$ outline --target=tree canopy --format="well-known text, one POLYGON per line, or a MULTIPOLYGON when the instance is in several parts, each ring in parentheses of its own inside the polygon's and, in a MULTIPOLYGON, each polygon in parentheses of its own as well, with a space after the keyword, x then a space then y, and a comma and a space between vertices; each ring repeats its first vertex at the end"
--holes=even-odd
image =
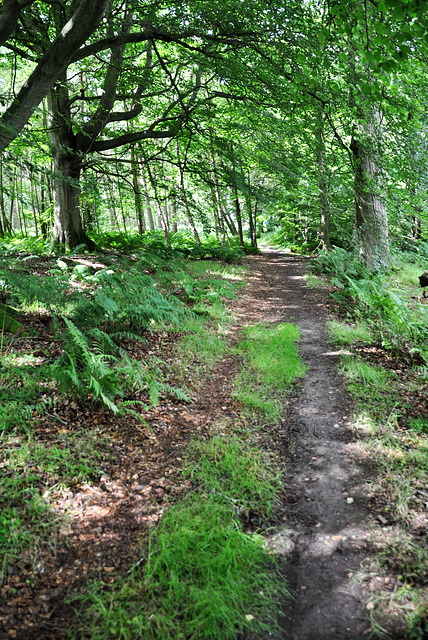
POLYGON ((2 45, 0 137, 2 160, 1 233, 39 233, 70 249, 81 244, 93 246, 92 231, 162 229, 167 241, 175 229, 191 233, 198 243, 200 234, 214 231, 225 245, 233 236, 256 246, 259 231, 277 228, 285 241, 296 247, 358 246, 361 258, 369 266, 387 264, 390 244, 413 245, 427 236, 425 149, 425 65, 428 25, 424 2, 342 2, 210 2, 160 3, 103 1, 40 2, 4 0, 0 17, 0 41, 2 45))

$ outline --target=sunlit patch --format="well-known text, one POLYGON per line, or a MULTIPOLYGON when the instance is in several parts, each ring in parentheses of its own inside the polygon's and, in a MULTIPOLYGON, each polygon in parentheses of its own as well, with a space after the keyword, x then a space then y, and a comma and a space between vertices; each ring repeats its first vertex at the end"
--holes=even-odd
POLYGON ((37 357, 32 354, 14 354, 12 353, 7 355, 2 356, 1 360, 3 367, 17 367, 24 366, 29 367, 38 366, 42 364, 46 359, 42 357, 37 357))
POLYGON ((325 356, 336 356, 351 355, 353 354, 349 351, 343 350, 342 349, 335 351, 331 351, 323 352, 322 355, 325 356))

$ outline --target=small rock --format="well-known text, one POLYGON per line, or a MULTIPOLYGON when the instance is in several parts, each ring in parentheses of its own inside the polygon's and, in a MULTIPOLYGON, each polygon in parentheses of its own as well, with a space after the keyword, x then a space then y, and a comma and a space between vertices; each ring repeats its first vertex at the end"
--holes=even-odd
POLYGON ((351 497, 348 497, 346 501, 348 504, 352 504, 354 501, 355 500, 351 497))

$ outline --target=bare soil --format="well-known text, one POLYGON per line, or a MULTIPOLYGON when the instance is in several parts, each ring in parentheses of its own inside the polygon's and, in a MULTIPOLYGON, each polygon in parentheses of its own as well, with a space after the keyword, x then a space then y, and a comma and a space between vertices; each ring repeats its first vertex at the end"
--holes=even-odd
MULTIPOLYGON (((327 311, 323 294, 308 288, 303 278, 305 265, 302 259, 271 250, 249 260, 253 269, 246 289, 234 306, 237 320, 232 339, 237 339, 240 328, 245 324, 288 322, 297 324, 301 332, 300 351, 308 370, 305 379, 289 399, 284 419, 271 436, 281 456, 287 459, 287 484, 284 488, 284 504, 270 544, 284 554, 286 576, 295 597, 283 613, 284 640, 354 640, 368 637, 370 626, 362 608, 362 595, 352 576, 370 552, 367 539, 370 516, 360 489, 365 470, 357 465, 354 450, 354 437, 348 421, 348 398, 336 370, 338 357, 327 344, 324 327, 327 311)), ((0 637, 30 640, 58 640, 64 637, 74 619, 74 609, 67 599, 83 590, 88 580, 100 578, 109 583, 126 574, 139 559, 139 546, 150 528, 158 521, 167 506, 191 488, 180 476, 183 451, 191 438, 217 431, 219 423, 242 420, 241 407, 231 399, 232 382, 239 365, 235 358, 228 357, 221 361, 205 386, 194 390, 194 403, 186 404, 167 400, 144 416, 153 432, 130 419, 113 417, 88 403, 83 407, 66 400, 55 408, 55 415, 34 418, 36 434, 49 445, 60 431, 96 428, 108 440, 100 447, 104 474, 91 484, 80 484, 56 496, 56 509, 69 512, 69 526, 62 531, 56 549, 41 548, 36 562, 25 559, 16 566, 8 567, 7 581, 0 590, 0 637)), ((158 344, 149 342, 140 349, 163 355, 173 348, 173 339, 167 338, 158 344)), ((48 350, 48 334, 43 345, 48 350)))
POLYGON ((284 611, 284 639, 292 640, 355 640, 367 637, 371 627, 362 609, 362 594, 354 579, 355 572, 369 553, 367 534, 371 517, 366 509, 359 487, 367 470, 358 466, 354 452, 354 436, 348 420, 349 401, 341 379, 336 372, 339 357, 328 344, 324 331, 327 311, 323 294, 307 287, 303 277, 306 270, 303 260, 274 250, 254 259, 255 271, 246 292, 248 298, 245 310, 246 321, 257 322, 293 322, 301 330, 300 353, 308 369, 302 385, 297 390, 286 411, 284 422, 288 447, 285 525, 277 528, 272 543, 286 557, 285 574, 294 595, 294 600, 284 611))

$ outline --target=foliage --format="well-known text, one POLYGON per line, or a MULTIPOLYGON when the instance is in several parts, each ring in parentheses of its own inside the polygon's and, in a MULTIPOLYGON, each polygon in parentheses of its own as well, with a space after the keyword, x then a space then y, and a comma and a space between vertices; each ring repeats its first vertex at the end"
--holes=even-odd
MULTIPOLYGON (((143 235, 131 234, 118 234, 111 233, 95 234, 91 236, 100 247, 119 249, 126 252, 135 251, 142 251, 142 255, 148 252, 165 260, 180 256, 194 260, 209 259, 218 260, 228 263, 238 262, 245 254, 244 248, 240 247, 235 238, 232 242, 230 247, 223 247, 215 237, 204 237, 200 245, 187 233, 171 233, 170 238, 170 245, 166 242, 164 234, 160 231, 147 231, 143 235)), ((245 249, 251 253, 249 244, 245 249)))
POLYGON ((428 353, 424 339, 428 314, 425 306, 421 304, 410 305, 408 300, 400 292, 395 285, 393 290, 390 282, 386 279, 384 274, 370 271, 359 262, 349 257, 346 251, 336 248, 335 250, 321 255, 313 266, 314 271, 329 276, 331 284, 337 289, 331 295, 338 303, 345 303, 353 301, 356 305, 347 308, 352 311, 353 316, 363 322, 369 329, 376 340, 384 347, 396 353, 404 353, 411 358, 419 356, 428 361, 428 353))
POLYGON ((120 410, 115 403, 115 398, 121 391, 119 370, 111 365, 118 363, 118 359, 111 353, 105 353, 105 345, 114 350, 114 345, 108 335, 101 331, 94 332, 88 337, 83 334, 71 321, 64 317, 63 319, 67 328, 65 335, 66 345, 64 354, 55 364, 53 368, 53 375, 59 383, 62 392, 73 392, 76 398, 84 399, 90 394, 94 401, 100 401, 116 414, 120 410), (91 336, 94 344, 92 349, 90 341, 91 336))
POLYGON ((149 401, 156 405, 161 393, 170 393, 182 400, 188 401, 189 397, 185 391, 165 383, 163 374, 159 366, 152 362, 150 366, 145 362, 129 358, 125 351, 116 345, 111 336, 97 328, 92 329, 83 334, 69 319, 63 317, 67 330, 63 335, 65 346, 64 354, 55 363, 52 369, 54 377, 58 382, 63 393, 70 392, 81 401, 91 396, 94 402, 99 401, 114 413, 118 413, 129 410, 130 401, 117 406, 116 397, 122 398, 133 388, 147 391, 149 401))
POLYGON ((37 367, 34 363, 34 358, 23 358, 15 359, 11 355, 3 354, 0 360, 0 433, 16 431, 28 431, 31 424, 31 420, 35 411, 42 413, 55 403, 51 397, 51 390, 50 385, 51 373, 48 367, 37 367))
POLYGON ((47 278, 42 278, 29 272, 25 265, 21 262, 11 268, 4 268, 0 270, 0 287, 8 296, 9 301, 13 305, 22 305, 27 309, 38 310, 45 309, 52 312, 62 309, 72 300, 74 296, 70 295, 68 278, 62 275, 55 274, 47 278))
POLYGON ((93 275, 80 274, 85 281, 92 282, 96 285, 95 289, 87 294, 82 293, 72 313, 73 321, 79 326, 113 325, 117 328, 144 329, 152 328, 158 325, 178 324, 185 316, 187 312, 176 298, 168 298, 157 289, 154 281, 150 276, 141 273, 137 267, 132 267, 127 271, 116 272, 111 269, 104 269, 97 272, 93 275))
POLYGON ((329 337, 333 344, 341 346, 346 346, 358 343, 366 344, 371 342, 372 335, 369 329, 361 322, 355 323, 352 325, 334 320, 327 322, 326 326, 329 337))

